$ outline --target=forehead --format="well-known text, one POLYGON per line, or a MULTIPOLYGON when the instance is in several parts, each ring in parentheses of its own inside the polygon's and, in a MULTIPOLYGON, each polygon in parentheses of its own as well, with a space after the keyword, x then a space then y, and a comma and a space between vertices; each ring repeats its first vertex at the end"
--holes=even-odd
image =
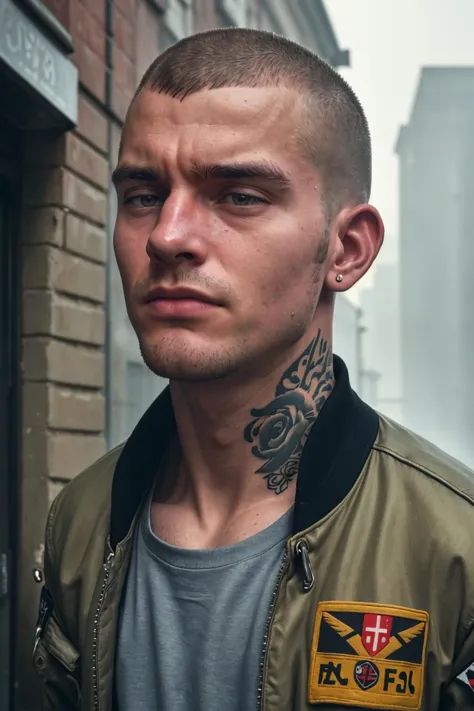
POLYGON ((131 108, 124 128, 120 159, 127 162, 158 160, 166 162, 181 161, 221 160, 225 159, 266 157, 288 163, 303 160, 298 150, 297 135, 302 112, 300 96, 292 90, 275 87, 253 88, 227 87, 213 90, 204 90, 188 96, 182 100, 147 90, 140 94, 131 108))

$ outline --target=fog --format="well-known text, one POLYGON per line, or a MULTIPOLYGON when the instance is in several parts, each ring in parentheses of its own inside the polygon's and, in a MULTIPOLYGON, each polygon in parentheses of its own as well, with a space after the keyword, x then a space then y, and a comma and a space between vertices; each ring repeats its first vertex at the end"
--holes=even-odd
POLYGON ((374 269, 347 296, 364 310, 360 318, 366 329, 362 335, 363 370, 376 378, 375 392, 366 385, 365 394, 378 409, 400 421, 473 466, 474 448, 470 443, 474 414, 471 392, 473 388, 470 352, 474 338, 474 321, 471 315, 473 234, 470 214, 474 196, 474 177, 471 170, 473 150, 471 138, 474 115, 474 72, 461 68, 474 67, 474 46, 472 42, 474 3, 470 0, 400 0, 396 4, 382 0, 326 0, 326 6, 341 46, 351 51, 351 67, 339 70, 357 92, 368 117, 373 139, 373 189, 371 202, 379 209, 386 225, 386 240, 374 269))

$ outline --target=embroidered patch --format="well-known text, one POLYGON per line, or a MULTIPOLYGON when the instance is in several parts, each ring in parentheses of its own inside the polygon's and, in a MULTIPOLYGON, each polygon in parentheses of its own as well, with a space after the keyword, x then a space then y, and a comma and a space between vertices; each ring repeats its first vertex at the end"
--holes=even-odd
POLYGON ((320 602, 317 609, 312 648, 308 690, 309 704, 325 703, 399 711, 419 711, 422 702, 425 658, 428 635, 429 616, 427 612, 402 607, 369 603, 343 602, 320 602))
POLYGON ((457 679, 468 686, 474 694, 474 662, 464 671, 457 677, 457 679))

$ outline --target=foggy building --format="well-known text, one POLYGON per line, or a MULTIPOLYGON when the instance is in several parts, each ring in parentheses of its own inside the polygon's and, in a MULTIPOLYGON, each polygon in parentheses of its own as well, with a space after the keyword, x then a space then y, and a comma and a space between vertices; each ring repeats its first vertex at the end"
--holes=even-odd
POLYGON ((342 293, 337 295, 335 306, 335 314, 333 332, 333 348, 335 353, 343 359, 348 369, 352 387, 361 395, 362 384, 361 380, 362 376, 361 349, 361 310, 344 294, 342 293))
MULTIPOLYGON (((363 313, 364 334, 362 340, 362 355, 365 371, 376 375, 376 400, 370 402, 378 411, 399 422, 403 423, 403 417, 401 395, 402 391, 401 372, 399 272, 398 263, 382 263, 376 268, 372 287, 362 291, 360 301, 363 313)), ((366 376, 366 399, 373 386, 373 376, 366 376)))
POLYGON ((400 211, 401 342, 403 391, 403 420, 405 424, 468 464, 474 465, 474 445, 472 435, 474 423, 474 379, 472 369, 472 348, 474 344, 474 282, 472 275, 474 248, 472 213, 474 192, 474 68, 433 68, 422 70, 409 122, 401 128, 396 148, 399 157, 400 211))
POLYGON ((364 359, 363 344, 367 330, 364 311, 349 298, 342 293, 337 295, 335 306, 335 313, 333 329, 333 352, 343 359, 348 369, 351 385, 358 395, 374 408, 378 408, 378 386, 380 378, 380 372, 364 359))

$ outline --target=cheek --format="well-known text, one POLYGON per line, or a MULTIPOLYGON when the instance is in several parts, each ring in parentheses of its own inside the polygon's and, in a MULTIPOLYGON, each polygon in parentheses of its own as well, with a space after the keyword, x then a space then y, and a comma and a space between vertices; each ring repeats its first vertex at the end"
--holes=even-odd
POLYGON ((314 263, 309 257, 305 259, 293 252, 273 261, 263 272, 259 284, 262 305, 266 307, 282 307, 287 310, 298 311, 304 306, 313 301, 318 289, 318 285, 315 279, 315 272, 314 263))
POLYGON ((133 235, 117 221, 113 241, 114 251, 117 263, 124 285, 127 285, 136 280, 138 275, 143 271, 149 261, 146 251, 146 241, 142 243, 138 240, 136 235, 133 235))

